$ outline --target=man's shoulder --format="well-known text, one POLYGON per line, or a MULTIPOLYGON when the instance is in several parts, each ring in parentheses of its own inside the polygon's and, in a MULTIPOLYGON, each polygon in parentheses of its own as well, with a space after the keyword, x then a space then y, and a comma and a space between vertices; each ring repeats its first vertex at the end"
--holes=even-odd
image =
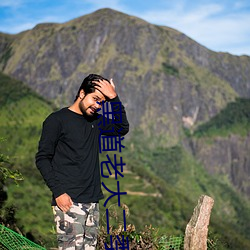
POLYGON ((66 107, 59 110, 53 112, 45 119, 48 120, 56 120, 60 121, 63 120, 64 116, 65 118, 65 114, 67 114, 67 108, 66 107))
POLYGON ((53 112, 51 115, 59 116, 66 115, 64 114, 68 113, 68 107, 63 107, 65 108, 62 108, 53 112))

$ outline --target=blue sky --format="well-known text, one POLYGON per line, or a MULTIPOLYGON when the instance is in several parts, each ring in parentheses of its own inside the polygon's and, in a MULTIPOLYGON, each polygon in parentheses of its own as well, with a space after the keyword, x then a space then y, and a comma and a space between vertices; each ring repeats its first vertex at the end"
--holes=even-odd
POLYGON ((95 11, 99 9, 108 7, 143 19, 148 22, 159 25, 167 26, 176 29, 190 37, 204 46, 214 51, 228 52, 235 55, 250 55, 250 0, 244 0, 186 0, 0 0, 0 31, 6 33, 14 34, 28 29, 32 29, 37 23, 51 22, 62 23, 78 17, 95 11))

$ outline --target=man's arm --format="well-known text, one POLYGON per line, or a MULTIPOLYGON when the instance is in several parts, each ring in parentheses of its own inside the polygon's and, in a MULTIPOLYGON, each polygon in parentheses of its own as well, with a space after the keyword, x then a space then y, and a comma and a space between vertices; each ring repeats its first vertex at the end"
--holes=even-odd
POLYGON ((52 162, 58 140, 60 136, 61 130, 61 125, 59 121, 55 118, 53 114, 44 121, 43 126, 41 137, 39 142, 38 151, 36 155, 36 165, 44 179, 47 185, 52 192, 60 209, 65 212, 67 211, 72 203, 71 199, 66 193, 63 187, 60 182, 57 178, 53 169, 52 162))
POLYGON ((106 120, 102 122, 102 123, 99 127, 102 131, 106 131, 102 133, 104 135, 122 135, 122 136, 126 135, 129 131, 129 122, 128 122, 125 109, 121 102, 118 95, 113 99, 109 100, 109 101, 111 105, 112 111, 114 118, 114 122, 113 120, 103 116, 102 117, 101 119, 106 120), (109 132, 105 132, 107 131, 111 131, 109 132))

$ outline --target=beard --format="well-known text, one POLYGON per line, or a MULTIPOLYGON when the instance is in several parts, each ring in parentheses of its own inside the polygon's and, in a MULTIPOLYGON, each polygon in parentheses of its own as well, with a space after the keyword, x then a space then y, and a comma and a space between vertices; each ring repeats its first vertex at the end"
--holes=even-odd
POLYGON ((84 101, 84 97, 80 102, 79 104, 79 108, 83 115, 83 116, 92 117, 93 117, 95 113, 95 109, 94 108, 92 109, 91 106, 87 107, 85 106, 83 102, 84 101), (87 112, 87 110, 91 110, 90 112, 87 112))
POLYGON ((86 108, 83 103, 84 98, 80 101, 79 106, 79 108, 83 115, 87 115, 86 110, 86 108))

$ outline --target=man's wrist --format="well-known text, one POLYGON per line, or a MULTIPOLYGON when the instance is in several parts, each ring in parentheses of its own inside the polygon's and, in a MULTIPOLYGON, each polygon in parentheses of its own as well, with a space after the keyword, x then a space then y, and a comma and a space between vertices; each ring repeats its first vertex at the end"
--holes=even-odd
POLYGON ((115 99, 118 95, 116 93, 115 95, 109 96, 108 99, 109 100, 115 99))

